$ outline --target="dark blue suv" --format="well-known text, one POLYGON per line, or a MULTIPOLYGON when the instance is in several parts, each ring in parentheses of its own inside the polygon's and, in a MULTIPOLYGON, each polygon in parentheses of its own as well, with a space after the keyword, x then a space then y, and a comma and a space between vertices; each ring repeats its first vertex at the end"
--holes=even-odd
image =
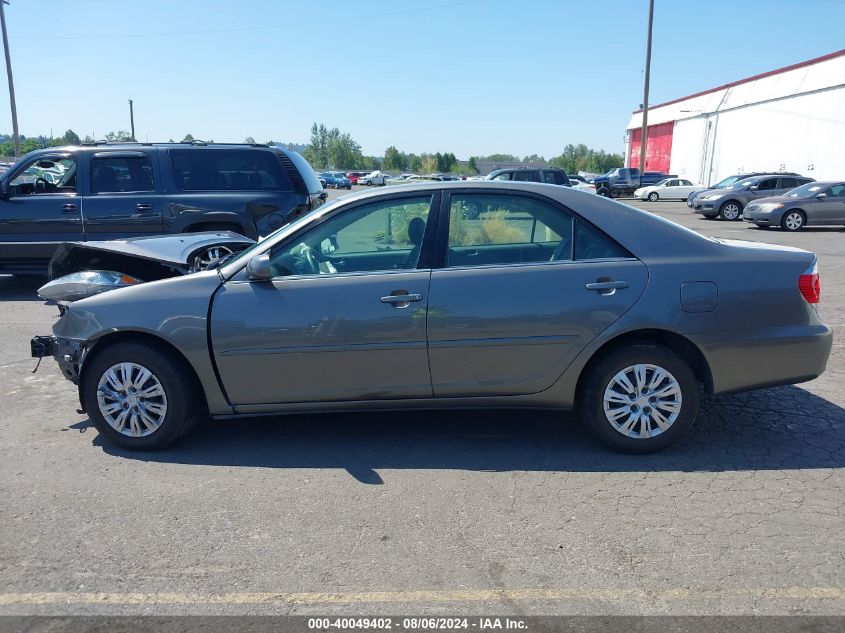
POLYGON ((42 274, 59 243, 67 241, 86 241, 189 232, 228 230, 256 239, 322 205, 327 195, 309 163, 295 152, 264 145, 193 143, 108 143, 41 149, 26 155, 0 177, 0 273, 42 274))

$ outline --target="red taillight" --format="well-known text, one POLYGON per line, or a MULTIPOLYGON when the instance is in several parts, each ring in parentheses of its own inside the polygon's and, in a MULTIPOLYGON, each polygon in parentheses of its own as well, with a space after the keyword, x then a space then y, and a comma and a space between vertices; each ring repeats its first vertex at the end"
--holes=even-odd
POLYGON ((814 263, 804 274, 800 275, 798 282, 798 288, 802 295, 809 304, 819 304, 821 291, 820 280, 816 264, 814 263))

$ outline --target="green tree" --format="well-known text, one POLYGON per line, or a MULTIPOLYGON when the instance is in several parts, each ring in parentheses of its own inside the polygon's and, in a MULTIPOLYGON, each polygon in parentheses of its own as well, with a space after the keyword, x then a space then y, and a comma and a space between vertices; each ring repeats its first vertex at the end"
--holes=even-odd
POLYGON ((61 144, 70 145, 79 145, 81 142, 80 138, 73 130, 69 129, 65 133, 63 137, 61 137, 61 144))
POLYGON ((120 130, 116 132, 112 131, 105 135, 105 140, 112 142, 116 142, 131 141, 132 139, 131 134, 124 130, 120 130))
POLYGON ((407 169, 408 161, 408 157, 394 146, 390 146, 385 151, 382 165, 385 170, 403 171, 407 169))
POLYGON ((407 169, 411 172, 417 173, 422 171, 422 162, 421 157, 413 153, 409 153, 407 156, 407 169))
POLYGON ((477 166, 477 160, 475 156, 471 156, 469 159, 468 163, 468 167, 470 171, 476 174, 480 173, 480 171, 477 166))

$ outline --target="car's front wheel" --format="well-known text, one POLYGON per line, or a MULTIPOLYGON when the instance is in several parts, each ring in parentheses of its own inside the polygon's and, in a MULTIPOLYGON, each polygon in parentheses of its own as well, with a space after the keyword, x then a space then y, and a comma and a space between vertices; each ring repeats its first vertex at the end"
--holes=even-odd
POLYGON ((184 361, 171 352, 133 342, 114 344, 95 354, 84 374, 81 387, 82 400, 89 417, 99 432, 113 444, 129 450, 154 450, 163 448, 190 431, 205 411, 197 403, 202 401, 197 385, 184 361))
POLYGON ((600 439, 616 450, 632 453, 648 453, 662 449, 678 440, 694 423, 699 407, 699 385, 693 372, 685 361, 666 347, 654 344, 635 344, 612 352, 595 365, 586 377, 579 403, 579 412, 585 423, 600 439))
POLYGON ((781 222, 781 226, 784 230, 792 232, 801 230, 804 226, 806 222, 806 219, 804 215, 801 211, 789 211, 783 215, 781 222))
POLYGON ((719 215, 723 220, 734 221, 738 220, 742 211, 742 209, 738 202, 732 201, 726 201, 720 208, 719 215))
POLYGON ((652 202, 656 202, 659 198, 659 194, 656 192, 651 192, 648 196, 648 200, 652 202))

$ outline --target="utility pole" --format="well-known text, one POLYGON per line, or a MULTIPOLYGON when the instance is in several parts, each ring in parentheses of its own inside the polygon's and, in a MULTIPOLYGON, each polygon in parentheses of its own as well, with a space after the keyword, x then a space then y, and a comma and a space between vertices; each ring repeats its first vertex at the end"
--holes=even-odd
POLYGON ((134 117, 133 100, 129 98, 128 103, 129 103, 130 115, 131 137, 131 141, 136 141, 135 134, 134 117))
POLYGON ((4 5, 8 4, 8 0, 0 0, 0 28, 2 28, 2 33, 9 90, 11 109, 15 158, 20 157, 20 143, 14 87, 8 40, 4 9, 4 5))
POLYGON ((640 153, 639 167, 641 174, 645 171, 646 167, 647 129, 649 98, 650 66, 651 62, 652 35, 654 0, 649 0, 649 9, 647 39, 646 57, 644 79, 644 92, 642 110, 641 144, 640 153))

